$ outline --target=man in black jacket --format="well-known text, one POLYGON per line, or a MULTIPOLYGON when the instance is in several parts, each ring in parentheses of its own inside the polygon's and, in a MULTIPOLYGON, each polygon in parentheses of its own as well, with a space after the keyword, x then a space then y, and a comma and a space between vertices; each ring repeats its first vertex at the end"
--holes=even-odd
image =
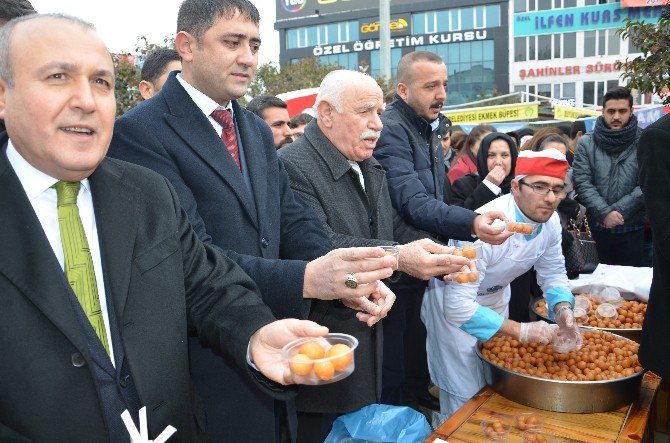
MULTIPOLYGON (((384 126, 373 155, 386 170, 392 204, 404 220, 418 229, 425 230, 444 242, 449 239, 472 240, 473 235, 493 244, 500 244, 512 234, 502 234, 503 228, 490 226, 495 218, 505 217, 502 213, 489 213, 480 215, 464 208, 447 205, 443 197, 445 177, 442 151, 434 139, 434 131, 440 127, 441 109, 446 98, 447 70, 441 58, 432 52, 416 51, 402 57, 398 65, 397 74, 398 81, 396 99, 386 106, 381 118, 384 126)), ((421 397, 428 383, 425 349, 425 330, 418 316, 425 284, 415 284, 403 290, 407 295, 397 297, 395 308, 386 319, 385 338, 384 386, 382 399, 390 404, 402 403, 405 352, 417 352, 417 356, 408 358, 408 368, 418 368, 419 374, 412 376, 418 387, 409 391, 419 391, 421 397)), ((409 396, 404 400, 411 400, 412 393, 408 392, 409 396)))
POLYGON ((644 130, 641 137, 638 150, 639 180, 653 234, 653 276, 649 300, 649 306, 643 326, 640 349, 640 360, 645 368, 653 371, 665 379, 670 378, 670 342, 664 338, 670 336, 670 324, 667 320, 670 313, 670 213, 667 206, 670 201, 670 181, 667 174, 670 169, 670 115, 666 115, 644 130))

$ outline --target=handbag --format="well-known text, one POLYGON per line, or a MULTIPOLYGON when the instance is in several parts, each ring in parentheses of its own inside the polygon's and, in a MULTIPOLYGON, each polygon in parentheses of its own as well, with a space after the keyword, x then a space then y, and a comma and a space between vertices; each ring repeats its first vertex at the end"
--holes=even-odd
POLYGON ((579 225, 574 219, 569 219, 567 232, 570 238, 564 250, 565 262, 566 269, 570 274, 581 273, 590 273, 594 271, 599 262, 596 244, 594 240, 586 217, 584 217, 579 225))

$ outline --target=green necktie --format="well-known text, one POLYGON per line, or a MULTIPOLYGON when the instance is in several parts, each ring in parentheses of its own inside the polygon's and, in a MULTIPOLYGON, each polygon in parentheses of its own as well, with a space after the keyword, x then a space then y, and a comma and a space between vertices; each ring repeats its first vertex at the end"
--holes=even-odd
POLYGON ((61 240, 65 261, 65 275, 70 284, 94 330, 109 355, 109 346, 98 294, 97 285, 91 254, 76 202, 81 182, 70 182, 58 181, 54 186, 57 192, 57 206, 61 240))

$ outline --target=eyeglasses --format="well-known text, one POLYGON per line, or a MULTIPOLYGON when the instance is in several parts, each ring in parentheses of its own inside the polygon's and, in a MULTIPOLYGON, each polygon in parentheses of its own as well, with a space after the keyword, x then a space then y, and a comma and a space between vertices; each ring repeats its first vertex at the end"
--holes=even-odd
POLYGON ((567 196, 567 192, 563 189, 554 189, 549 187, 545 185, 537 184, 530 184, 520 180, 518 184, 527 186, 532 189, 533 192, 539 195, 546 196, 551 192, 553 192, 554 196, 559 199, 563 199, 567 196))

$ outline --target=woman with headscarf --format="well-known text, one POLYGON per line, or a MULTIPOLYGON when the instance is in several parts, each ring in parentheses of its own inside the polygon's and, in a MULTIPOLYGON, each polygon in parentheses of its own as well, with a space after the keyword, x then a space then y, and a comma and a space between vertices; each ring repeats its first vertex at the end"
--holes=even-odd
POLYGON ((465 147, 459 153, 451 167, 447 175, 451 185, 459 178, 470 173, 476 172, 476 157, 481 141, 486 135, 495 131, 494 126, 481 124, 474 127, 469 133, 465 143, 465 147))
POLYGON ((477 172, 466 175, 458 179, 453 183, 450 203, 459 206, 474 210, 493 200, 499 196, 510 192, 511 181, 514 177, 514 170, 518 154, 515 142, 511 137, 502 133, 494 132, 485 136, 480 145, 476 160, 477 172))

